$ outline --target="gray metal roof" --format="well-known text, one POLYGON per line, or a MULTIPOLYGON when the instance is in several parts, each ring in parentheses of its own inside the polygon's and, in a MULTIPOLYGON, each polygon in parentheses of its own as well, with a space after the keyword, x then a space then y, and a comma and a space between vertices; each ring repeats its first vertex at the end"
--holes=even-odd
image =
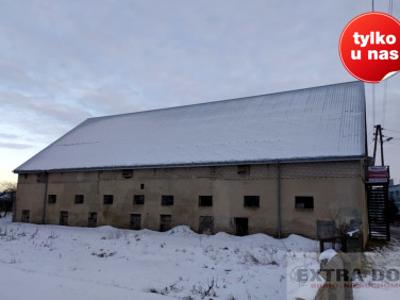
POLYGON ((115 168, 199 165, 214 165, 244 163, 257 163, 277 161, 340 160, 364 157, 366 155, 365 98, 364 85, 360 82, 351 82, 237 99, 220 101, 118 115, 88 119, 17 168, 15 172, 21 172, 115 168))

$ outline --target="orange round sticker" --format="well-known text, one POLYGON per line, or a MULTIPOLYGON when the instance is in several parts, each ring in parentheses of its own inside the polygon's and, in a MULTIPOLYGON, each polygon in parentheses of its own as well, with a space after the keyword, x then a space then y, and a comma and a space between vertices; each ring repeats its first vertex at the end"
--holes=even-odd
POLYGON ((341 60, 347 70, 351 75, 360 80, 371 83, 377 83, 393 75, 400 70, 400 21, 390 15, 379 12, 373 12, 360 15, 350 21, 341 34, 339 44, 339 52, 341 60))

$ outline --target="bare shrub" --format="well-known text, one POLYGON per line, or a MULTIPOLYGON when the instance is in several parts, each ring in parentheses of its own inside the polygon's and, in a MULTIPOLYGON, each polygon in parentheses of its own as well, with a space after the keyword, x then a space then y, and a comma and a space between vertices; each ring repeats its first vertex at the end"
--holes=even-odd
POLYGON ((212 278, 207 281, 208 282, 198 284, 193 286, 191 291, 193 295, 198 295, 203 299, 207 297, 215 297, 217 296, 215 290, 215 288, 218 288, 217 281, 215 278, 212 278))

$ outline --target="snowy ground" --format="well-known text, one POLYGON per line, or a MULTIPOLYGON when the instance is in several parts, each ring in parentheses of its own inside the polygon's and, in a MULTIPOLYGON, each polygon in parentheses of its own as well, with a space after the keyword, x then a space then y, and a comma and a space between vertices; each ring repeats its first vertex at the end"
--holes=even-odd
MULTIPOLYGON (((391 227, 391 240, 388 244, 381 246, 376 246, 365 253, 369 267, 381 270, 388 270, 393 269, 400 270, 400 227, 391 227)), ((369 276, 364 282, 356 281, 361 287, 353 289, 355 299, 388 299, 388 300, 400 298, 400 280, 388 280, 386 279, 375 281, 369 276)))
POLYGON ((110 227, 84 228, 13 223, 8 219, 0 219, 0 287, 0 299, 96 299, 255 299, 286 299, 286 272, 285 257, 288 252, 317 250, 317 242, 294 235, 280 240, 261 234, 239 237, 221 233, 212 236, 200 235, 192 232, 188 227, 180 226, 166 233, 162 233, 145 230, 138 231, 122 230, 110 227))
MULTIPOLYGON (((65 299, 105 299, 186 299, 287 299, 286 274, 287 255, 291 256, 306 252, 311 253, 311 264, 318 265, 318 247, 316 242, 296 235, 280 240, 261 234, 239 237, 221 233, 212 236, 200 235, 193 232, 186 226, 179 226, 168 232, 162 233, 145 230, 137 231, 116 229, 111 227, 85 228, 11 223, 10 217, 0 219, 0 299, 38 299, 42 300, 65 299)), ((400 241, 395 238, 388 246, 366 253, 372 263, 382 267, 400 266, 400 241)), ((354 290, 355 299, 398 299, 400 288, 364 288, 354 290)))

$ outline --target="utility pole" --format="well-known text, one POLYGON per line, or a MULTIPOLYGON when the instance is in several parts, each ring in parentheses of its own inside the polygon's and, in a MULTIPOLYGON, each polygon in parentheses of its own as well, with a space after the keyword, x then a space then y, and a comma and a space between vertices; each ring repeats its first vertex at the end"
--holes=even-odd
POLYGON ((376 156, 378 139, 379 139, 381 155, 381 166, 383 166, 385 165, 384 160, 383 141, 382 126, 379 124, 375 126, 374 141, 373 161, 374 167, 376 164, 376 156))
POLYGON ((383 140, 382 129, 381 125, 377 125, 379 126, 380 137, 380 141, 381 155, 381 166, 384 166, 385 165, 384 160, 383 144, 383 140))
POLYGON ((375 130, 374 135, 374 139, 373 137, 374 142, 373 159, 373 166, 377 165, 376 164, 376 157, 377 147, 377 143, 378 133, 377 126, 374 126, 375 130))

